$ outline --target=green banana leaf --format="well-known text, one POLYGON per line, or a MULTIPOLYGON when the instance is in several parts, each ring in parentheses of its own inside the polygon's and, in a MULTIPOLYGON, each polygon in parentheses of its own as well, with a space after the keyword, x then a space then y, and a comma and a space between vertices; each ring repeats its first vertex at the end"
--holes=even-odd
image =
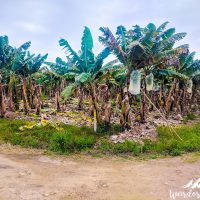
POLYGON ((91 76, 91 74, 89 73, 81 73, 80 75, 76 76, 75 77, 75 81, 77 82, 84 83, 88 81, 91 76))

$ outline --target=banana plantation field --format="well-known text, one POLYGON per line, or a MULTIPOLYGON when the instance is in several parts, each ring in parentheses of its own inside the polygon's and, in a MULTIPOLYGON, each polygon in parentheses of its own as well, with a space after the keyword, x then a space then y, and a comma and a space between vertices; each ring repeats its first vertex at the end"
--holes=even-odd
POLYGON ((183 185, 190 180, 192 173, 197 179, 200 147, 200 60, 194 59, 195 53, 190 51, 188 44, 181 44, 181 40, 185 37, 186 33, 176 33, 174 28, 168 28, 168 21, 158 26, 150 23, 145 27, 136 25, 129 29, 122 25, 118 26, 115 34, 107 27, 100 27, 99 44, 103 50, 96 55, 93 51, 93 38, 89 27, 84 27, 79 51, 75 51, 68 40, 61 38, 59 42, 60 48, 65 54, 65 60, 57 57, 55 62, 48 62, 48 54, 43 55, 30 52, 31 41, 27 42, 18 47, 11 47, 8 36, 0 36, 0 167, 1 171, 0 199, 102 199, 154 199, 158 196, 164 196, 158 199, 168 199, 168 185, 173 185, 178 191, 178 182, 183 185), (184 162, 182 158, 163 158, 167 156, 177 156, 188 152, 194 152, 188 159, 193 161, 194 156, 197 162, 193 165, 184 162), (129 161, 134 158, 147 161, 129 161), (160 157, 164 160, 148 161, 160 157), (145 192, 142 192, 145 184, 147 186, 145 192), (142 172, 140 166, 144 166, 142 172), (157 177, 158 172, 161 176, 157 177))
POLYGON ((195 52, 190 52, 188 44, 180 44, 180 40, 185 37, 186 33, 175 33, 175 28, 167 28, 169 22, 165 22, 157 27, 151 22, 145 27, 133 26, 130 30, 121 25, 117 27, 115 35, 108 27, 100 27, 99 45, 106 47, 98 54, 93 54, 93 39, 89 27, 84 28, 79 51, 75 52, 66 39, 60 39, 59 44, 66 55, 65 61, 58 57, 55 62, 48 62, 48 54, 42 55, 36 55, 29 51, 30 41, 25 43, 18 47, 10 46, 8 36, 0 36, 0 113, 1 117, 0 124, 0 136, 2 143, 6 142, 27 147, 41 148, 61 153, 81 152, 110 153, 130 153, 136 155, 145 153, 178 155, 184 152, 199 150, 200 125, 198 116, 200 111, 200 60, 194 60, 195 52), (196 121, 189 125, 180 125, 192 120, 196 121), (111 55, 116 59, 109 61, 105 61, 111 55), (175 44, 179 41, 179 45, 175 44))
POLYGON ((190 52, 188 44, 175 44, 185 37, 186 33, 175 33, 175 28, 167 28, 169 22, 165 22, 157 27, 151 22, 145 27, 133 26, 130 30, 121 25, 117 27, 115 35, 108 27, 100 27, 99 45, 106 47, 98 54, 93 54, 93 39, 89 27, 84 28, 79 51, 74 51, 66 39, 60 39, 59 44, 66 55, 65 61, 58 57, 55 62, 48 62, 48 54, 42 55, 35 55, 29 51, 30 41, 25 43, 18 47, 10 46, 8 36, 0 36, 0 91, 1 141, 28 147, 42 148, 61 153, 80 152, 85 151, 111 153, 132 153, 136 155, 148 152, 163 154, 177 155, 189 151, 196 151, 200 149, 199 136, 199 122, 198 118, 200 106, 200 60, 194 60, 195 52, 190 52), (189 120, 195 120, 194 125, 180 127, 182 123, 186 125, 189 120), (105 61, 111 55, 116 59, 109 61, 105 61))

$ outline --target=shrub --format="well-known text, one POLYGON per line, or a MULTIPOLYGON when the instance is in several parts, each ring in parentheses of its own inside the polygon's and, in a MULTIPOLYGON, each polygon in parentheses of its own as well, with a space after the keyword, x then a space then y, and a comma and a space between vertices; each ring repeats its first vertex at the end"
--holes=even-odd
POLYGON ((63 132, 54 134, 51 139, 49 149, 53 151, 63 153, 67 153, 76 152, 84 150, 93 146, 95 142, 95 137, 91 135, 75 135, 69 132, 63 132))
POLYGON ((106 153, 104 152, 108 152, 112 150, 112 145, 109 141, 108 139, 104 138, 102 140, 101 138, 99 149, 100 151, 106 153))
POLYGON ((122 143, 118 143, 113 146, 113 152, 116 153, 133 153, 134 155, 138 155, 141 151, 141 145, 140 145, 137 143, 136 142, 127 140, 128 141, 126 141, 122 143))
POLYGON ((119 124, 114 124, 104 123, 100 123, 102 124, 98 124, 97 129, 97 133, 99 136, 108 135, 112 135, 117 134, 123 131, 123 129, 121 125, 119 124))

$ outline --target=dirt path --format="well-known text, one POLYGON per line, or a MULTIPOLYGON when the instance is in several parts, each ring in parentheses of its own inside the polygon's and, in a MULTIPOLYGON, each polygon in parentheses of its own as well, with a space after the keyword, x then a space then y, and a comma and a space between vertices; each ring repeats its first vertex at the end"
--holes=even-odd
POLYGON ((183 190, 182 186, 189 182, 193 178, 200 178, 200 160, 190 163, 185 160, 191 159, 188 156, 144 161, 128 160, 120 158, 104 158, 78 157, 74 158, 45 156, 42 153, 29 150, 24 150, 14 147, 7 148, 1 145, 0 148, 0 199, 4 200, 84 200, 159 200, 170 199, 168 190, 177 191, 183 190))

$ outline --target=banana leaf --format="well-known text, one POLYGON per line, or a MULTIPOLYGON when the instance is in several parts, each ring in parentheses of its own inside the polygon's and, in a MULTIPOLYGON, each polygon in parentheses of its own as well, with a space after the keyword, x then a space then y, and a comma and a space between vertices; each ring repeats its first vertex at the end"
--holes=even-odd
POLYGON ((88 81, 88 80, 91 76, 91 74, 89 73, 81 73, 80 75, 76 76, 75 77, 75 81, 78 82, 83 83, 87 81, 88 81))

